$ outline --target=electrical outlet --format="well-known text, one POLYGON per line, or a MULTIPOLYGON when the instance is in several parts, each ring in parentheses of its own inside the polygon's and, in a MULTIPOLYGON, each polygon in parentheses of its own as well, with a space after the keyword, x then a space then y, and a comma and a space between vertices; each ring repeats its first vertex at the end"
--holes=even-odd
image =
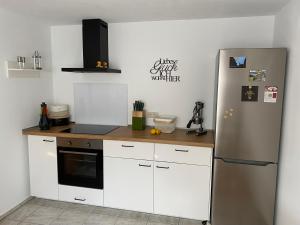
POLYGON ((146 117, 149 118, 157 118, 159 116, 158 112, 146 112, 146 117))

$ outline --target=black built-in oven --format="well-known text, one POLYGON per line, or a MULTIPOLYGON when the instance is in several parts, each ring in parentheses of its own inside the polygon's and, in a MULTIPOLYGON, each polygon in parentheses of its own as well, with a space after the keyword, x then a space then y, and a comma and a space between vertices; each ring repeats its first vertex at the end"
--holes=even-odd
POLYGON ((90 188, 99 189, 103 189, 103 141, 101 140, 75 139, 73 138, 57 138, 58 172, 58 180, 59 184, 73 186, 90 188))

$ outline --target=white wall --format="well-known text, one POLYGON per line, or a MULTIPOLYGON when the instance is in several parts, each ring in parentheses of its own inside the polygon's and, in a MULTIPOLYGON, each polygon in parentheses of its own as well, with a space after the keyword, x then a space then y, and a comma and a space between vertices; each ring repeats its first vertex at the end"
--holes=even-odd
POLYGON ((0 9, 0 31, 1 29, 0 41, 0 130, 0 216, 17 205, 29 196, 29 182, 27 144, 26 137, 22 136, 22 129, 37 124, 39 115, 39 105, 43 100, 47 101, 52 98, 52 85, 51 76, 47 73, 43 73, 41 78, 37 79, 7 79, 5 73, 4 60, 15 60, 18 55, 30 57, 35 50, 39 50, 46 64, 44 68, 50 70, 50 29, 32 19, 16 15, 0 9))
POLYGON ((111 67, 122 69, 122 75, 112 74, 96 74, 98 75, 64 73, 60 72, 60 67, 82 67, 82 49, 81 26, 54 26, 51 33, 52 47, 52 58, 54 75, 54 97, 56 102, 73 105, 73 82, 112 82, 128 84, 129 113, 132 109, 132 102, 137 99, 145 100, 147 110, 167 114, 173 114, 178 116, 178 127, 185 127, 192 114, 195 100, 205 101, 205 121, 207 128, 212 128, 214 87, 215 83, 215 67, 217 53, 219 48, 250 47, 272 47, 273 35, 274 16, 263 17, 219 19, 190 20, 184 21, 145 22, 135 23, 121 23, 109 24, 109 46, 111 67), (176 74, 181 75, 181 83, 167 83, 163 81, 151 81, 149 70, 159 57, 179 60, 179 69, 176 74))
POLYGON ((300 2, 297 0, 289 3, 276 17, 274 39, 274 47, 288 47, 289 54, 288 59, 288 64, 286 88, 282 138, 281 155, 279 174, 278 200, 277 209, 277 225, 287 224, 292 225, 300 225, 300 208, 299 204, 300 188, 300 178, 299 174, 300 168, 300 150, 298 141, 300 136, 300 100, 300 94, 299 90, 300 78, 299 74, 300 70, 300 2))

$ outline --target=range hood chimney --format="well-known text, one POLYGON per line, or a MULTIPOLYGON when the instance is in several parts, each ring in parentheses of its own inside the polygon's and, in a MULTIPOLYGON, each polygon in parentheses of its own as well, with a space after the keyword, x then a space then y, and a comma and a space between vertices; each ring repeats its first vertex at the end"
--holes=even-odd
POLYGON ((83 68, 62 68, 61 70, 64 72, 93 73, 121 73, 121 70, 109 68, 108 40, 108 24, 100 19, 87 19, 82 21, 82 30, 83 52, 83 68))

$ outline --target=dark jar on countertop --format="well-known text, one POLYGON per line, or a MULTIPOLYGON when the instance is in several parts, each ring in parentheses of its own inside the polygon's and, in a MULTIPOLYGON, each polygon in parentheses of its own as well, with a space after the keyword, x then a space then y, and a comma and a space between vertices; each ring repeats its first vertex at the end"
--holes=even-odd
POLYGON ((41 114, 40 118, 39 125, 40 130, 49 130, 50 128, 50 126, 48 117, 47 113, 48 115, 47 105, 44 101, 41 105, 41 114))

